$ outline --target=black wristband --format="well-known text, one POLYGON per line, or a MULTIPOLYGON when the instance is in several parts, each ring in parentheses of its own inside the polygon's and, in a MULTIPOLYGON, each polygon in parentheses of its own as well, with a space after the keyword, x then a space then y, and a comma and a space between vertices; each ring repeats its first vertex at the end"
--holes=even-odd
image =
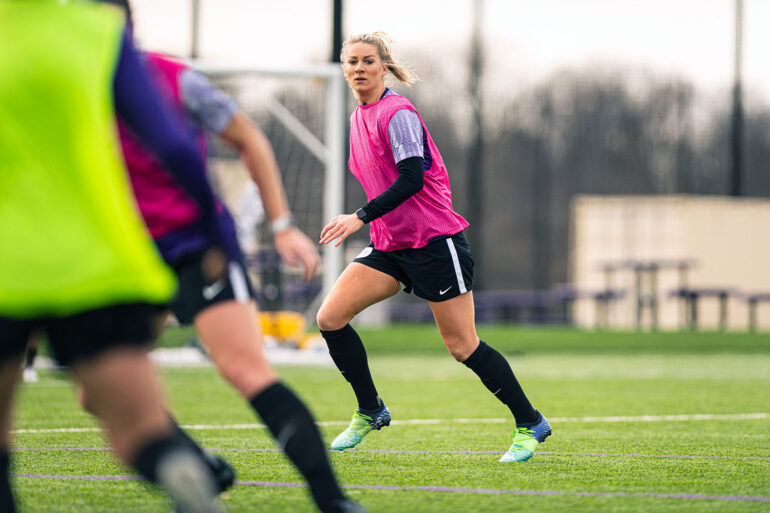
POLYGON ((364 208, 359 208, 356 212, 357 217, 365 224, 369 223, 369 219, 367 214, 364 208))

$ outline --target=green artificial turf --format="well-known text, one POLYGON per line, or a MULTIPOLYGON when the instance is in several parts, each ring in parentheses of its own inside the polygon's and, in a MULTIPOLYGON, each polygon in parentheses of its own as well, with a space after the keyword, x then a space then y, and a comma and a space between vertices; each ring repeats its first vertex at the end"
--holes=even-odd
MULTIPOLYGON (((508 448, 511 425, 508 411, 482 386, 474 374, 445 354, 434 328, 398 326, 385 330, 361 330, 378 390, 393 413, 394 424, 368 436, 358 451, 329 454, 342 484, 356 486, 347 492, 373 512, 594 512, 598 511, 639 512, 757 512, 770 510, 770 345, 767 335, 704 333, 607 333, 496 327, 479 329, 482 338, 505 353, 533 404, 552 420, 554 433, 529 463, 499 464, 498 456, 508 448), (699 413, 723 416, 706 420, 691 417, 699 413), (685 416, 671 421, 658 420, 665 415, 685 416), (748 414, 766 414, 757 418, 743 418, 748 414), (495 453, 465 453, 461 451, 491 451, 495 453)), ((22 512, 168 512, 171 508, 161 492, 140 481, 65 479, 61 476, 134 476, 132 472, 115 462, 110 451, 60 451, 19 449, 106 448, 93 420, 77 408, 73 386, 65 374, 43 370, 39 384, 21 385, 13 429, 47 431, 14 433, 12 473, 60 477, 14 477, 13 482, 22 512), (57 428, 86 428, 79 432, 49 432, 57 428)), ((265 430, 245 403, 210 367, 162 370, 174 415, 204 447, 217 450, 236 467, 240 482, 303 483, 301 478, 279 451, 255 450, 276 448, 265 430)), ((354 396, 335 368, 283 366, 277 368, 285 381, 298 392, 315 414, 327 443, 343 428, 355 408, 354 396)), ((225 500, 230 512, 314 512, 305 488, 240 484, 228 493, 225 500)), ((192 335, 179 331, 165 334, 183 339, 192 335)))

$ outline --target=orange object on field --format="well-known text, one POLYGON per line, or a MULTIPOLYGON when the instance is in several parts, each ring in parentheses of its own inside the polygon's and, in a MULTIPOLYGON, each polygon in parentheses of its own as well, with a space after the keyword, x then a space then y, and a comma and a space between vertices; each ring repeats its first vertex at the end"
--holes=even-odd
POLYGON ((304 315, 298 312, 290 311, 279 311, 275 312, 258 312, 259 320, 264 334, 277 339, 280 343, 291 342, 300 343, 304 337, 305 333, 306 321, 304 315))

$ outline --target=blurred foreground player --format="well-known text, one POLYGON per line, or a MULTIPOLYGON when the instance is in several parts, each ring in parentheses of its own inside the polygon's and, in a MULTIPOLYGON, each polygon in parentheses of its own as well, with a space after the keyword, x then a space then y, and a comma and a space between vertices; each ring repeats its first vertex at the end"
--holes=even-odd
POLYGON ((500 462, 517 462, 531 459, 536 448, 552 432, 549 423, 529 402, 506 359, 497 351, 480 340, 476 332, 472 289, 473 259, 463 232, 469 223, 453 210, 448 173, 441 156, 422 119, 409 100, 386 87, 385 76, 390 72, 402 83, 408 84, 414 80, 414 74, 392 57, 388 35, 377 32, 350 36, 343 45, 341 57, 344 74, 359 103, 351 117, 349 167, 365 189, 369 202, 355 213, 337 216, 323 228, 319 242, 339 244, 366 224, 370 224, 371 242, 343 272, 325 299, 316 319, 335 363, 352 387, 358 401, 351 423, 332 443, 332 449, 343 450, 357 446, 370 431, 389 425, 392 415, 378 395, 369 369, 366 352, 359 336, 349 323, 362 310, 404 290, 428 301, 444 344, 452 356, 475 372, 487 388, 510 409, 516 423, 510 448, 501 458, 500 462))
POLYGON ((122 13, 113 8, 84 2, 63 3, 53 0, 0 0, 0 232, 4 237, 0 249, 0 396, 0 511, 11 512, 15 509, 9 481, 9 433, 12 399, 26 342, 36 328, 45 331, 56 358, 71 369, 77 382, 88 392, 92 408, 103 425, 118 457, 151 481, 163 485, 183 512, 219 513, 214 477, 198 451, 177 435, 169 419, 159 380, 145 349, 158 330, 158 305, 166 303, 175 291, 175 278, 159 257, 136 210, 120 156, 114 125, 116 111, 146 141, 196 200, 217 245, 230 255, 238 250, 214 222, 215 204, 193 143, 170 121, 124 32, 122 13))

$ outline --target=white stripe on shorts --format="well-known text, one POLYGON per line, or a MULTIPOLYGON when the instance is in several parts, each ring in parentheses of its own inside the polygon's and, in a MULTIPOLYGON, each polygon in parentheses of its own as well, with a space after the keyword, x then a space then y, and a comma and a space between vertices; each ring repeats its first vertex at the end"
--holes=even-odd
POLYGON ((229 278, 233 291, 235 300, 239 302, 247 302, 251 299, 249 294, 245 276, 241 267, 237 262, 231 262, 228 264, 229 278))
POLYGON ((446 239, 452 259, 454 268, 458 282, 458 285, 460 293, 463 294, 467 292, 467 289, 463 279, 462 272, 459 261, 453 241, 451 237, 446 239))

